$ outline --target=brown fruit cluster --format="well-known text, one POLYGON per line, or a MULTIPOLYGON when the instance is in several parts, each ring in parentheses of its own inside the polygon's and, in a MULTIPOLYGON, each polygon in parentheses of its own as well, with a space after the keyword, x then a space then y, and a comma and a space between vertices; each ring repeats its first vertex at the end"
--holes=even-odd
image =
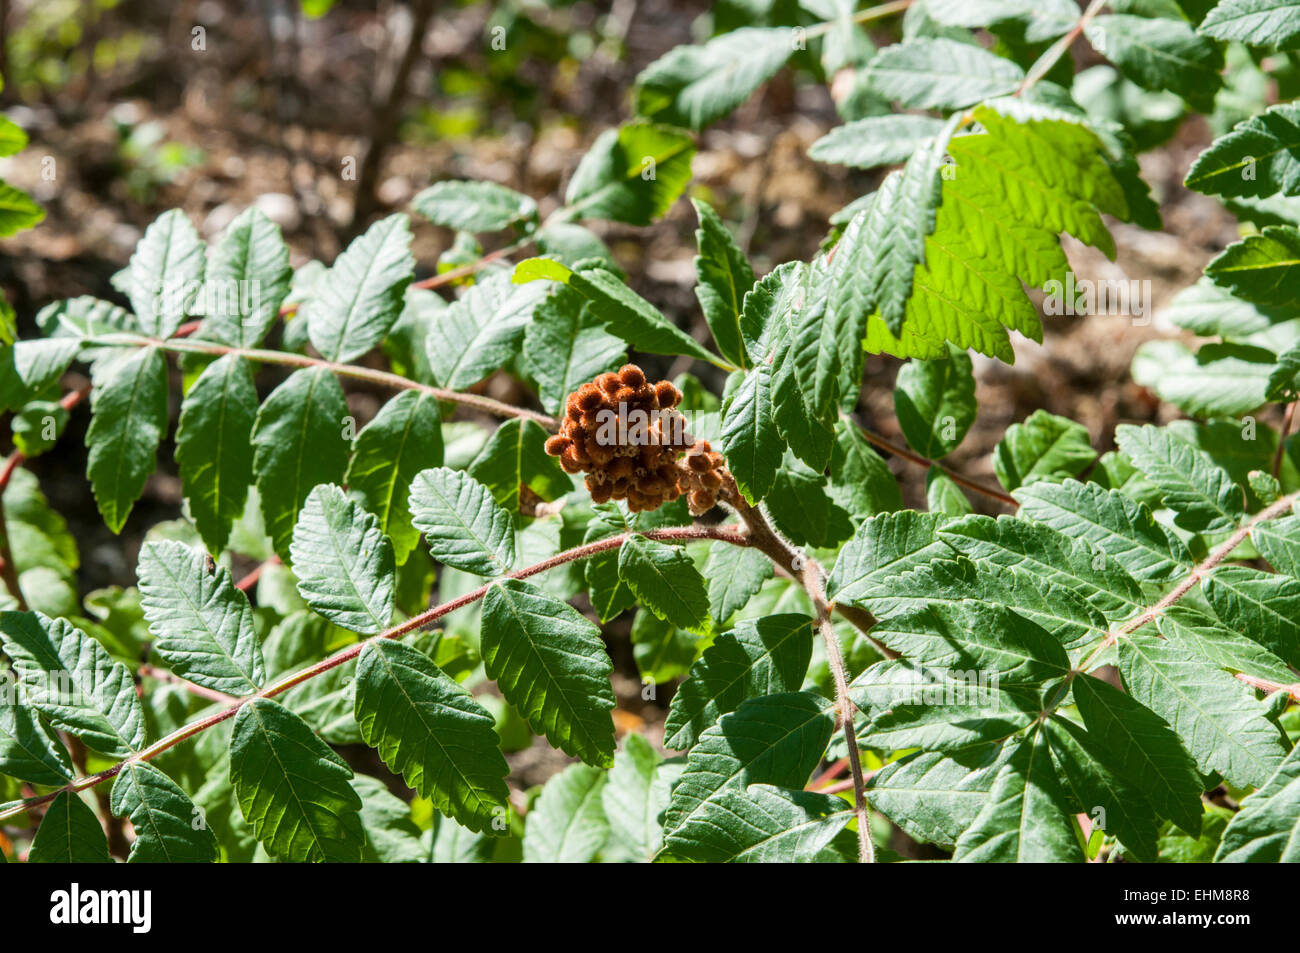
POLYGON ((726 468, 723 455, 713 450, 708 440, 698 440, 687 450, 679 469, 678 486, 687 496, 688 507, 692 515, 700 516, 716 505, 726 483, 732 479, 726 468))
POLYGON ((546 441, 546 453, 559 457, 561 466, 569 473, 586 472, 585 484, 595 503, 624 498, 632 512, 653 510, 680 497, 678 456, 687 445, 684 420, 675 409, 682 396, 669 381, 648 382, 642 369, 629 363, 615 373, 605 373, 568 396, 559 433, 546 441), (632 426, 616 427, 620 420, 632 426))

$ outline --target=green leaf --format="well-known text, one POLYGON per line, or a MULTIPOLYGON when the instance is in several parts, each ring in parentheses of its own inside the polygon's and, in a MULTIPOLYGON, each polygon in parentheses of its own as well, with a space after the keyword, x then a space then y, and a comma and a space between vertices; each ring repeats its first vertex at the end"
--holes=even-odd
POLYGON ((658 617, 680 628, 704 634, 709 628, 709 606, 707 589, 703 578, 684 549, 645 538, 634 534, 619 549, 619 575, 629 586, 640 602, 658 617))
POLYGON ((1063 479, 1077 476, 1098 458, 1092 447, 1087 429, 1075 422, 1040 409, 1033 412, 1023 423, 1010 425, 994 452, 994 469, 999 482, 1009 491, 1039 480, 1058 482, 1063 479))
POLYGON ((1175 523, 1184 529, 1201 532, 1223 531, 1234 528, 1244 513, 1244 496, 1242 490, 1208 454, 1195 448, 1166 429, 1152 426, 1119 425, 1115 437, 1119 448, 1146 477, 1159 488, 1164 505, 1173 510, 1175 523))
POLYGON ((690 857, 692 844, 702 839, 716 809, 711 803, 727 792, 744 791, 750 784, 761 783, 801 789, 821 757, 833 731, 834 719, 826 700, 807 691, 766 696, 748 700, 703 733, 689 755, 687 768, 673 790, 665 821, 665 851, 690 857))
POLYGON ((1275 727, 1267 718, 1267 706, 1255 700, 1252 691, 1232 676, 1166 640, 1134 633, 1119 641, 1119 665, 1125 686, 1131 696, 1163 718, 1178 733, 1203 774, 1220 773, 1235 787, 1262 786, 1286 756, 1275 727))
POLYGON ((44 307, 37 313, 36 322, 42 333, 51 336, 93 337, 99 335, 139 330, 134 316, 124 309, 113 303, 89 296, 80 296, 54 302, 44 307))
POLYGON ((784 533, 794 545, 833 548, 854 533, 854 525, 848 512, 835 503, 827 491, 828 482, 824 474, 805 465, 791 454, 787 454, 779 471, 772 491, 764 503, 777 530, 784 533))
POLYGON ((810 147, 809 156, 814 160, 866 169, 903 162, 942 132, 946 124, 944 120, 922 115, 901 114, 865 117, 834 128, 810 147))
POLYGON ((1199 832, 1201 820, 1201 781, 1190 757, 1166 722, 1138 702, 1108 684, 1085 674, 1073 680, 1073 695, 1088 732, 1097 740, 1097 755, 1104 765, 1141 793, 1158 813, 1193 835, 1199 832))
POLYGON ((741 367, 746 366, 746 351, 740 324, 740 316, 746 296, 755 282, 755 275, 744 254, 713 208, 701 200, 692 199, 700 223, 696 235, 699 252, 695 259, 695 268, 698 279, 695 293, 720 353, 731 362, 741 367))
POLYGON ((1083 858, 1072 820, 1061 810, 1064 794, 1052 763, 1048 741, 1044 732, 1036 731, 1018 741, 1003 765, 980 812, 955 845, 953 860, 963 862, 1080 862, 1083 858))
POLYGON ((553 259, 528 259, 516 266, 514 281, 520 283, 543 279, 561 282, 587 301, 595 318, 602 323, 607 331, 640 351, 657 354, 686 355, 719 365, 721 360, 672 323, 652 305, 629 288, 622 280, 598 262, 582 262, 573 270, 553 259))
POLYGON ((1064 535, 1043 524, 1008 516, 993 518, 981 515, 973 515, 945 524, 940 530, 941 538, 975 562, 985 561, 1004 570, 1019 570, 1043 577, 1075 591, 1111 619, 1117 621, 1126 617, 1145 605, 1140 587, 1116 559, 1098 556, 1087 542, 1064 535))
POLYGON ((15 701, 0 701, 0 775, 27 781, 33 784, 61 786, 75 778, 73 765, 62 743, 30 707, 20 704, 15 701))
POLYGON ((387 765, 399 772, 422 797, 430 798, 437 809, 472 831, 505 832, 493 823, 509 814, 509 798, 504 779, 509 770, 501 754, 492 716, 464 689, 416 649, 387 639, 369 643, 362 651, 357 668, 356 718, 366 742, 375 747, 387 765))
POLYGON ((13 363, 13 370, 27 392, 23 400, 32 398, 56 383, 80 350, 80 343, 74 338, 62 337, 20 341, 15 342, 9 354, 13 363))
POLYGON ((872 636, 910 661, 953 671, 976 671, 996 678, 1000 686, 1033 685, 1066 675, 1070 669, 1070 662, 1059 640, 1042 627, 1004 607, 968 601, 932 605, 924 609, 890 617, 878 623, 872 630, 872 636))
POLYGON ((1282 401, 1295 398, 1300 392, 1300 341, 1276 357, 1277 363, 1270 373, 1265 384, 1265 398, 1270 401, 1282 401))
POLYGON ((1273 776, 1256 792, 1243 800, 1240 811, 1232 818, 1223 834, 1220 846, 1214 858, 1215 862, 1292 863, 1300 861, 1300 748, 1294 748, 1273 776))
POLYGON ((0 117, 0 157, 5 157, 15 154, 26 147, 29 140, 26 132, 19 126, 7 118, 0 117))
POLYGON ((887 463, 868 442, 860 429, 849 420, 841 418, 835 424, 835 443, 830 462, 830 482, 828 489, 831 499, 846 511, 857 524, 878 513, 902 509, 903 503, 900 488, 887 463))
POLYGON ((941 38, 913 38, 887 47, 871 60, 863 80, 871 91, 906 108, 953 110, 987 99, 1013 92, 1024 78, 1024 73, 1015 63, 986 51, 978 46, 941 38))
POLYGON ((645 68, 636 79, 636 109, 639 114, 690 128, 697 131, 733 111, 783 66, 796 48, 797 35, 789 27, 741 27, 713 38, 701 46, 685 45, 677 46, 645 68))
POLYGON ((616 703, 609 679, 612 668, 597 627, 571 607, 527 583, 507 578, 492 585, 484 598, 482 611, 481 650, 487 675, 496 681, 504 697, 514 706, 536 732, 544 735, 559 749, 592 765, 610 766, 615 745, 612 719, 608 713, 616 703))
POLYGON ((703 805, 703 817, 673 838, 671 855, 708 863, 804 863, 816 861, 835 837, 853 818, 844 801, 833 796, 763 784, 753 784, 743 790, 738 787, 723 790, 703 805))
POLYGON ((111 812, 120 817, 129 816, 135 833, 128 862, 157 863, 212 863, 218 858, 218 842, 211 829, 203 821, 199 810, 181 788, 165 774, 147 762, 127 762, 113 783, 110 798, 111 812))
POLYGON ((922 842, 951 846, 971 824, 985 803, 999 768, 999 745, 985 743, 951 755, 934 752, 923 752, 889 763, 873 774, 867 783, 868 797, 871 806, 891 819, 910 836, 922 842))
POLYGON ((208 571, 208 556, 176 541, 145 542, 140 554, 138 570, 141 606, 155 640, 153 648, 176 673, 204 687, 241 697, 261 690, 267 675, 248 598, 234 586, 228 571, 219 565, 208 571))
POLYGON ((811 657, 813 638, 812 619, 796 614, 778 614, 740 622, 732 631, 719 635, 694 665, 672 699, 665 728, 664 744, 669 748, 684 750, 691 748, 705 730, 715 724, 722 715, 735 710, 748 698, 798 691, 804 680, 811 657))
POLYGON ((556 458, 545 453, 545 442, 550 435, 534 421, 517 418, 501 424, 468 468, 468 474, 488 488, 496 502, 512 513, 519 511, 521 488, 526 486, 545 501, 554 501, 572 490, 572 481, 560 466, 556 458))
POLYGON ((1218 618, 1229 629, 1241 632, 1268 649, 1293 667, 1300 665, 1300 580, 1285 575, 1261 572, 1250 567, 1219 567, 1202 585, 1204 595, 1218 618))
POLYGON ((414 262, 410 249, 411 235, 407 215, 395 214, 376 222, 352 242, 314 286, 309 296, 299 307, 299 319, 305 320, 312 344, 328 360, 342 362, 353 361, 380 343, 397 320, 403 307, 405 290, 413 278, 414 262))
POLYGON ((1300 281, 1300 230, 1293 226, 1272 225, 1229 246, 1205 267, 1205 274, 1217 284, 1226 288, 1247 301, 1266 306, 1284 306, 1293 301, 1294 289, 1300 281))
POLYGON ((740 373, 739 381, 729 392, 722 408, 721 448, 741 492, 752 505, 767 495, 774 484, 785 450, 774 417, 772 402, 772 373, 769 365, 765 363, 740 373))
POLYGON ((985 132, 954 137, 946 145, 960 173, 943 177, 943 200, 925 247, 924 267, 917 269, 901 333, 894 333, 880 316, 867 319, 866 350, 930 359, 947 357, 944 340, 1009 362, 1015 359, 1009 329, 1039 341, 1042 333, 1038 310, 1025 294, 1022 283, 1059 292, 1070 268, 1060 247, 1059 233, 1065 231, 1113 256, 1115 246, 1098 212, 1104 211, 1126 220, 1132 217, 1127 189, 1117 178, 1114 164, 1124 157, 1105 144, 1079 114, 1007 97, 976 107, 971 114, 985 132))
POLYGON ((894 405, 900 428, 908 442, 917 452, 932 460, 939 459, 952 452, 965 436, 976 416, 975 384, 970 357, 965 351, 950 346, 950 357, 944 360, 930 361, 911 360, 899 370, 894 397, 894 405))
POLYGON ((319 484, 340 482, 346 469, 349 445, 344 428, 349 411, 338 379, 327 368, 304 368, 293 373, 271 393, 258 411, 253 433, 254 471, 265 527, 278 557, 290 562, 289 545, 300 508, 313 487, 319 484))
POLYGON ((448 566, 484 576, 502 575, 511 567, 516 552, 511 516, 493 500, 486 487, 462 471, 440 467, 422 471, 416 475, 409 492, 413 524, 428 541, 434 558, 448 566))
POLYGON ((54 727, 80 737, 88 747, 109 756, 124 757, 140 749, 145 740, 145 724, 131 675, 124 664, 114 661, 98 642, 65 620, 50 618, 38 612, 1 612, 0 617, 0 640, 20 683, 20 703, 29 705, 45 716, 54 727))
POLYGON ((1096 16, 1084 23, 1084 31, 1089 42, 1115 64, 1126 77, 1147 90, 1176 92, 1199 110, 1210 112, 1214 106, 1214 96, 1223 84, 1219 73, 1223 66, 1223 55, 1216 44, 1200 35, 1186 21, 1122 14, 1096 16))
POLYGON ((718 541, 711 544, 703 574, 707 582, 712 617, 717 627, 725 624, 733 614, 743 608, 760 589, 765 581, 774 575, 774 566, 769 558, 753 548, 737 546, 723 541, 718 541))
POLYGON ((1250 539, 1262 557, 1277 571, 1300 579, 1300 517, 1288 516, 1281 519, 1260 521, 1251 526, 1250 539))
POLYGON ((577 390, 580 385, 605 372, 617 369, 626 360, 626 344, 603 329, 591 306, 579 293, 567 286, 555 290, 538 304, 524 336, 522 358, 523 368, 537 382, 539 398, 549 412, 562 413, 566 396, 577 390))
POLYGON ((310 492, 294 529, 290 547, 299 593, 312 609, 340 627, 367 634, 379 633, 389 626, 393 614, 396 574, 391 542, 384 535, 377 519, 336 485, 319 485, 310 492))
POLYGON ((156 463, 157 448, 168 426, 166 364, 161 351, 152 346, 110 357, 97 362, 92 373, 94 385, 91 398, 92 418, 86 437, 88 453, 87 471, 98 508, 110 530, 119 534, 156 463))
POLYGON ((1247 635, 1221 625, 1209 614, 1184 603, 1168 607, 1156 621, 1160 633, 1173 643, 1221 668, 1287 684, 1294 679, 1294 674, 1282 660, 1247 635))
POLYGON ((1199 192, 1230 197, 1252 196, 1262 198, 1277 194, 1292 196, 1300 194, 1300 104, 1279 104, 1238 124, 1229 133, 1218 138, 1192 164, 1184 184, 1199 192))
POLYGON ((1017 490, 1015 495, 1020 504, 1018 515, 1046 525, 1067 536, 1084 540, 1116 559, 1132 577, 1140 581, 1161 582, 1188 570, 1194 561, 1184 542, 1157 522, 1148 507, 1115 490, 1109 490, 1095 483, 1083 483, 1071 479, 1058 483, 1040 481, 1017 490))
POLYGON ((365 774, 355 776, 351 784, 362 800, 360 815, 366 838, 362 861, 366 863, 419 863, 428 861, 428 850, 422 842, 422 830, 413 822, 411 807, 408 803, 392 794, 383 781, 365 774))
POLYGON ((1221 0, 1208 13, 1198 28, 1200 32, 1220 40, 1235 40, 1254 46, 1280 50, 1293 49, 1300 40, 1300 22, 1294 0, 1221 0))
POLYGON ((827 598, 837 602, 853 602, 885 580, 938 557, 951 555, 952 548, 936 538, 936 532, 943 519, 937 515, 908 510, 881 514, 864 521, 850 541, 841 549, 827 582, 827 598))
POLYGON ((298 716, 270 699, 256 698, 242 706, 235 718, 230 745, 230 778, 243 816, 271 856, 288 862, 360 861, 365 836, 358 813, 362 802, 348 782, 354 773, 298 716))
MULTIPOLYGON (((895 336, 902 328, 907 302, 913 292, 914 271, 926 263, 927 238, 935 229, 937 208, 941 200, 943 150, 947 140, 946 134, 913 154, 902 171, 889 174, 877 192, 871 206, 861 213, 861 225, 856 229, 852 221, 846 230, 831 267, 829 312, 831 322, 841 321, 841 311, 851 313, 861 338, 868 315, 876 311, 895 336), (860 289, 853 279, 864 275, 867 284, 860 289)), ((851 391, 856 392, 859 381, 856 374, 851 391)), ((855 343, 855 361, 860 362, 855 343)))
POLYGON ((1169 304, 1165 313, 1173 324, 1202 336, 1220 336, 1231 339, 1244 339, 1264 331, 1290 317, 1285 308, 1265 309, 1233 295, 1225 289, 1203 278, 1179 292, 1169 304))
POLYGON ((647 609, 639 609, 633 618, 630 635, 635 662, 643 683, 647 685, 670 682, 682 677, 696 657, 700 640, 698 636, 659 618, 647 609))
POLYGON ((106 837, 103 828, 95 814, 76 794, 61 791, 45 814, 30 847, 27 859, 29 863, 111 863, 106 837))
POLYGON ((129 298, 140 327, 146 335, 161 339, 170 338, 184 320, 202 288, 205 266, 205 247, 183 210, 174 209, 160 215, 146 230, 129 261, 129 298))
POLYGON ((1069 581, 1006 565, 989 562, 975 562, 951 552, 955 558, 939 558, 855 591, 855 602, 884 620, 931 605, 974 600, 994 606, 1003 606, 1048 631, 1063 645, 1070 649, 1095 641, 1098 633, 1107 629, 1107 617, 1071 586, 1069 581))
POLYGON ((236 347, 256 348, 277 318, 289 291, 293 275, 288 248, 282 237, 280 228, 255 206, 233 219, 218 244, 209 251, 205 280, 204 320, 200 332, 201 338, 236 347))
POLYGON ((598 768, 583 764, 572 764, 548 781, 535 805, 528 815, 523 839, 524 863, 585 863, 594 859, 604 845, 609 833, 609 825, 604 813, 602 795, 608 780, 608 773, 598 768))
POLYGON ((665 760, 642 735, 633 733, 626 736, 621 750, 616 753, 613 767, 608 774, 608 780, 601 792, 602 809, 609 826, 610 835, 602 851, 603 859, 610 860, 611 855, 621 851, 629 861, 648 862, 662 846, 662 830, 658 817, 667 806, 668 790, 658 769, 665 760))
POLYGON ((931 512, 954 517, 963 516, 973 511, 970 501, 961 488, 949 475, 937 466, 932 466, 927 470, 926 483, 926 493, 927 509, 931 512))
POLYGON ((546 289, 542 286, 520 286, 512 284, 507 274, 498 274, 478 282, 438 315, 429 325, 425 346, 429 366, 439 383, 448 388, 459 390, 467 388, 510 362, 517 354, 526 329, 545 297, 546 289))
POLYGON ((1144 862, 1154 862, 1157 852, 1156 842, 1162 824, 1141 792, 1103 763, 1109 756, 1099 747, 1096 739, 1073 722, 1055 715, 1044 724, 1044 732, 1050 743, 1054 760, 1059 768, 1065 786, 1073 795, 1075 802, 1071 807, 1089 816, 1092 822, 1114 836, 1138 859, 1144 862))
MULTIPOLYGON (((926 0, 923 11, 934 23, 952 27, 985 27, 1020 28, 1025 40, 1034 43, 1058 37, 1070 31, 1079 19, 1079 9, 1072 0, 966 0, 926 0)), ((994 30, 995 35, 1001 35, 1002 30, 994 30)))
POLYGON ((435 224, 461 231, 476 233, 498 231, 519 223, 534 220, 537 215, 537 204, 528 196, 492 182, 445 180, 436 183, 420 192, 412 200, 412 206, 416 212, 435 224))
POLYGON ((1190 416, 1202 418, 1218 416, 1242 416, 1268 401, 1269 382, 1277 365, 1274 353, 1264 348, 1240 344, 1212 343, 1203 345, 1193 354, 1182 342, 1159 340, 1143 342, 1134 356, 1132 374, 1134 382, 1153 391, 1161 399, 1173 404, 1190 416))
POLYGON ((419 542, 420 533, 413 525, 408 505, 409 489, 417 474, 425 469, 441 466, 443 459, 443 441, 438 401, 431 395, 413 390, 405 390, 383 405, 378 414, 358 433, 353 445, 353 454, 344 479, 350 490, 361 494, 368 510, 378 518, 380 530, 392 541, 396 564, 404 564, 419 542))
POLYGON ((191 517, 209 552, 218 555, 225 546, 233 523, 244 511, 253 474, 250 440, 259 402, 250 363, 233 353, 222 357, 206 367, 183 398, 176 436, 176 457, 191 517))
POLYGON ((672 127, 637 121, 602 133, 581 160, 567 188, 565 217, 575 219, 606 219, 644 227, 662 216, 683 192, 690 179, 695 146, 690 135, 672 127))

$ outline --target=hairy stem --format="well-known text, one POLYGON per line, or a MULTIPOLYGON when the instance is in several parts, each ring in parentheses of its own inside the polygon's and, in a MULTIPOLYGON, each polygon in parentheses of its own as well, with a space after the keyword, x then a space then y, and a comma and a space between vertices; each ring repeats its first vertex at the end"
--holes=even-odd
MULTIPOLYGON (((853 719, 855 708, 850 696, 846 669, 839 641, 830 620, 832 608, 826 597, 824 571, 818 562, 797 551, 773 529, 760 509, 749 504, 731 481, 724 491, 724 498, 737 512, 746 526, 748 542, 801 583, 814 606, 819 631, 825 641, 828 663, 835 685, 835 704, 838 720, 844 732, 848 748, 848 760, 853 781, 855 813, 858 819, 859 859, 866 864, 874 861, 874 846, 871 841, 868 808, 853 719)), ((843 616, 870 637, 869 631, 876 621, 872 613, 850 606, 835 606, 843 616)), ((872 639, 880 651, 892 658, 897 655, 872 639)))
MULTIPOLYGON (((38 797, 15 802, 0 811, 0 821, 55 799, 60 793, 86 790, 115 777, 129 764, 148 761, 208 729, 234 716, 246 704, 256 698, 274 698, 307 681, 357 657, 368 644, 381 640, 398 638, 430 625, 446 615, 482 599, 494 583, 489 582, 472 591, 426 611, 366 640, 353 644, 306 668, 285 677, 256 693, 236 700, 231 704, 184 726, 111 767, 94 775, 80 778, 59 789, 38 797)), ((625 533, 576 547, 509 574, 509 578, 524 579, 568 563, 617 548, 634 535, 660 540, 720 540, 743 546, 748 545, 746 537, 734 527, 686 526, 648 530, 641 534, 625 533)))
POLYGON ((854 796, 854 810, 858 823, 859 862, 872 864, 876 858, 870 830, 870 816, 854 723, 855 707, 850 696, 846 670, 838 638, 834 631, 830 618, 830 607, 825 597, 824 574, 820 565, 815 560, 807 559, 804 566, 803 583, 813 601, 817 616, 817 623, 826 647, 828 662, 835 684, 837 717, 845 737, 854 796))

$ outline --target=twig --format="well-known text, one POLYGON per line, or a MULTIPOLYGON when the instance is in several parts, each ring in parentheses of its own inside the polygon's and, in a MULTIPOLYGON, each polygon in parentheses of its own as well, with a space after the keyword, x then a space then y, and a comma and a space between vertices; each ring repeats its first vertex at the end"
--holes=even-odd
POLYGON ((89 340, 89 344, 113 347, 157 347, 167 351, 239 356, 258 363, 305 368, 324 368, 339 376, 362 380, 388 388, 418 390, 444 401, 457 403, 499 417, 528 419, 551 431, 558 429, 558 420, 546 414, 518 407, 487 397, 431 386, 390 372, 311 357, 297 353, 235 347, 197 340, 160 339, 128 334, 106 336, 89 340))
POLYGON ((1250 686, 1267 694, 1271 694, 1281 691, 1287 693, 1294 701, 1300 701, 1300 683, 1291 684, 1289 685, 1260 678, 1239 672, 1234 674, 1237 679, 1250 686))
POLYGON ((235 587, 240 590, 246 592, 256 584, 265 570, 272 566, 280 564, 281 560, 274 554, 252 570, 235 584, 235 587))
MULTIPOLYGON (((891 441, 860 424, 854 422, 866 440, 870 443, 918 466, 938 468, 959 485, 1014 508, 1020 506, 1016 499, 1002 490, 987 486, 965 476, 944 464, 931 460, 891 441)), ((845 415, 846 420, 852 420, 845 415)))

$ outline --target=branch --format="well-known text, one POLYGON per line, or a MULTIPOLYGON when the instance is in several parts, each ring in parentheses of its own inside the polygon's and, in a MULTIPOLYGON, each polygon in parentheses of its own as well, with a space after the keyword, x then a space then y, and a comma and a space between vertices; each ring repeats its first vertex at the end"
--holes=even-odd
POLYGON ((1159 618, 1168 607, 1176 603, 1231 554, 1249 535, 1255 525, 1280 516, 1287 512, 1300 497, 1300 490, 1281 498, 1255 515, 1243 524, 1218 546, 1177 585, 1154 605, 1109 634, 1079 667, 1080 671, 1087 671, 1104 650, 1117 642, 1121 636, 1129 634, 1159 618))
MULTIPOLYGON (((325 659, 280 680, 257 693, 237 700, 232 704, 186 725, 111 767, 94 775, 78 779, 61 788, 41 796, 16 802, 0 811, 0 821, 55 799, 61 793, 74 793, 91 788, 118 775, 127 765, 151 760, 168 750, 235 715, 246 704, 256 698, 275 698, 300 684, 356 658, 368 644, 385 639, 395 639, 427 627, 444 616, 482 599, 494 583, 490 582, 472 591, 433 608, 366 640, 350 645, 325 659)), ((658 540, 720 540, 743 546, 748 545, 747 538, 735 528, 687 526, 656 529, 640 533, 624 533, 571 549, 509 574, 509 578, 524 579, 562 565, 619 547, 635 534, 658 540)))
POLYGON ((312 367, 326 368, 337 375, 366 381, 387 388, 419 390, 443 401, 453 402, 499 417, 528 419, 551 431, 558 429, 558 421, 549 415, 514 406, 491 398, 432 386, 390 372, 349 364, 329 361, 291 352, 235 347, 197 340, 161 339, 125 334, 89 339, 86 343, 99 346, 120 347, 131 346, 140 347, 153 346, 167 351, 200 353, 220 356, 233 354, 255 362, 303 368, 312 367))
POLYGON ((854 809, 858 824, 859 862, 872 864, 876 858, 871 836, 869 807, 866 800, 865 787, 854 724, 855 706, 851 698, 841 648, 830 619, 830 607, 825 597, 824 574, 820 564, 809 558, 804 565, 803 584, 813 601, 817 614, 817 624, 825 643, 828 662, 835 684, 837 716, 845 736, 854 795, 854 809))
POLYGON ((963 475, 944 464, 931 460, 904 447, 896 444, 843 414, 845 419, 855 424, 868 442, 914 464, 928 468, 935 467, 943 472, 958 485, 1014 508, 1018 507, 1019 503, 1015 498, 999 489, 987 486, 963 475))

